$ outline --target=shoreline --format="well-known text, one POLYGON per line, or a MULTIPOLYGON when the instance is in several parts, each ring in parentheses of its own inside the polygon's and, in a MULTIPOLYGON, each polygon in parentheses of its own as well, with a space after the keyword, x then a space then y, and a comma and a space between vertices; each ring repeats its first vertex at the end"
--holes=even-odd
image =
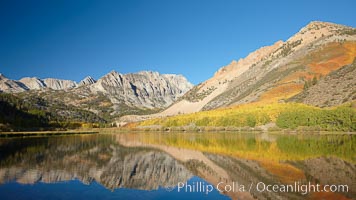
POLYGON ((78 130, 54 131, 31 131, 9 132, 0 132, 0 138, 25 137, 51 136, 81 135, 88 134, 114 134, 134 132, 137 133, 163 133, 167 134, 182 133, 186 134, 199 133, 203 134, 206 133, 232 133, 230 134, 239 133, 266 133, 271 134, 294 135, 356 135, 356 132, 330 131, 301 130, 277 130, 245 129, 226 129, 220 128, 204 130, 187 130, 175 129, 163 130, 157 129, 125 128, 98 128, 100 129, 78 130))
POLYGON ((0 138, 20 137, 24 137, 41 136, 54 136, 67 135, 86 134, 97 134, 100 132, 96 130, 85 131, 75 130, 70 130, 68 131, 30 131, 12 132, 0 132, 0 138))
POLYGON ((295 130, 289 129, 273 130, 251 129, 243 129, 245 128, 237 129, 232 129, 221 127, 216 127, 214 128, 210 127, 207 129, 181 129, 181 127, 170 129, 140 128, 105 128, 100 130, 102 134, 113 133, 124 133, 128 132, 143 133, 163 133, 167 134, 174 133, 183 133, 187 134, 194 133, 264 133, 273 134, 296 135, 356 135, 356 132, 344 131, 336 131, 314 130, 295 130))

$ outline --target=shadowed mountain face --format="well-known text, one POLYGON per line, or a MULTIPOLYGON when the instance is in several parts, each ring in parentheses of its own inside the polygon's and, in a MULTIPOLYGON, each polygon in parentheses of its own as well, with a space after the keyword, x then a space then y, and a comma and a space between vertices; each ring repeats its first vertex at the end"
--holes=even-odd
MULTIPOLYGON (((46 138, 0 139, 0 186, 14 181, 23 184, 52 183, 74 180, 78 180, 85 184, 97 183, 110 190, 121 188, 126 188, 142 190, 157 190, 161 187, 175 188, 179 182, 185 183, 194 176, 198 176, 214 186, 220 183, 227 185, 238 184, 247 187, 253 183, 252 189, 244 192, 223 192, 232 199, 305 199, 306 195, 296 192, 285 192, 281 193, 267 192, 261 192, 256 189, 256 184, 260 182, 267 184, 292 184, 297 181, 301 184, 311 183, 348 185, 350 191, 338 193, 327 193, 328 197, 335 199, 355 197, 355 181, 356 167, 352 155, 354 151, 351 147, 354 143, 354 137, 345 136, 321 137, 306 138, 302 139, 292 136, 252 136, 216 134, 212 135, 177 135, 171 135, 131 134, 115 134, 107 134, 57 137, 46 138), (300 151, 301 142, 313 150, 300 151), (342 143, 336 151, 334 143, 342 143), (325 142, 330 145, 325 147, 325 142)), ((325 193, 311 193, 306 196, 310 199, 317 199, 325 193)))

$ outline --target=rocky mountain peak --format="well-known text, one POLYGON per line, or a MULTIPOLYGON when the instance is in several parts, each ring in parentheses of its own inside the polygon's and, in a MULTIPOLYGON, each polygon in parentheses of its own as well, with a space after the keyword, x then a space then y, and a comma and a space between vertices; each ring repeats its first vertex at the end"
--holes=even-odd
POLYGON ((3 80, 7 79, 1 72, 0 75, 0 81, 3 80))
POLYGON ((338 30, 346 28, 352 28, 346 26, 333 23, 329 22, 313 21, 312 21, 302 28, 300 30, 297 34, 306 34, 310 32, 310 34, 314 34, 321 33, 327 34, 327 35, 338 30))
POLYGON ((286 41, 286 45, 291 46, 293 51, 296 51, 313 43, 320 42, 316 44, 322 44, 336 40, 340 41, 345 39, 348 40, 350 36, 347 31, 354 31, 355 28, 350 27, 329 22, 313 21, 304 27, 300 29, 300 31, 295 34, 286 41))
POLYGON ((75 81, 67 80, 58 79, 52 78, 47 78, 43 80, 47 88, 52 88, 50 89, 58 90, 69 89, 77 87, 77 85, 75 81))
POLYGON ((343 28, 348 27, 343 25, 342 25, 329 22, 316 21, 312 21, 309 23, 303 28, 301 29, 317 30, 321 29, 322 28, 327 27, 328 29, 332 29, 343 28))
POLYGON ((1 73, 0 74, 0 80, 8 80, 8 78, 4 75, 1 73))
POLYGON ((123 79, 122 78, 122 74, 114 70, 112 70, 112 71, 100 78, 94 86, 100 90, 104 90, 106 89, 102 88, 102 85, 105 85, 113 87, 121 87, 123 79), (97 87, 100 86, 100 88, 97 87))
POLYGON ((0 92, 9 92, 13 93, 22 92, 28 90, 28 88, 22 83, 21 82, 9 79, 7 77, 2 74, 0 74, 0 92))
POLYGON ((112 70, 111 72, 99 79, 96 83, 92 85, 91 90, 94 92, 102 92, 109 96, 112 102, 122 102, 130 106, 136 106, 147 109, 158 108, 162 108, 171 104, 186 92, 191 89, 193 85, 187 81, 185 77, 178 75, 169 75, 151 71, 143 71, 136 73, 122 74, 112 70))
POLYGON ((85 77, 84 79, 79 82, 78 86, 89 85, 96 83, 96 80, 90 76, 85 77))
POLYGON ((46 86, 46 85, 43 80, 40 79, 36 77, 25 77, 21 79, 18 81, 24 84, 24 85, 31 90, 32 89, 36 89, 34 90, 45 88, 46 86))
POLYGON ((259 62, 264 59, 266 59, 275 51, 281 47, 284 43, 283 41, 279 40, 272 45, 270 46, 264 46, 249 54, 247 57, 239 59, 238 61, 234 60, 229 64, 221 68, 215 73, 213 78, 208 80, 207 84, 203 88, 202 86, 201 90, 205 90, 215 85, 215 87, 219 83, 225 83, 230 81, 236 78, 242 74, 246 71, 252 66, 257 64, 259 62))
POLYGON ((147 76, 156 76, 156 77, 160 75, 160 73, 159 72, 149 71, 141 71, 136 74, 139 74, 147 76))
POLYGON ((14 93, 15 92, 21 92, 29 90, 36 90, 50 88, 50 89, 59 90, 70 89, 74 88, 78 86, 76 82, 75 81, 58 79, 52 78, 41 79, 37 77, 25 77, 21 79, 18 81, 9 79, 4 76, 0 76, 0 80, 2 80, 0 83, 1 90, 4 92, 14 93))
POLYGON ((117 76, 122 74, 116 71, 117 70, 113 70, 111 71, 107 74, 104 76, 117 76))
POLYGON ((238 61, 234 60, 228 65, 223 67, 218 70, 215 74, 216 77, 223 76, 231 80, 233 78, 241 74, 249 68, 249 67, 262 59, 266 58, 270 54, 283 45, 284 43, 283 41, 279 40, 272 45, 270 46, 264 46, 249 54, 247 57, 239 59, 238 61))

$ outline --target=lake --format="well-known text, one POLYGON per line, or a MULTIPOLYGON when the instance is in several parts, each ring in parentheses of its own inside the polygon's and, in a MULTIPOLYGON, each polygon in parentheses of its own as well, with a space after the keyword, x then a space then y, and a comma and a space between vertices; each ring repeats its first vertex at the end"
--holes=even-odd
POLYGON ((0 138, 0 196, 2 200, 11 199, 132 199, 278 199, 356 199, 356 135, 346 134, 333 134, 313 135, 309 134, 293 135, 262 133, 148 133, 126 133, 59 136, 16 138, 0 138))

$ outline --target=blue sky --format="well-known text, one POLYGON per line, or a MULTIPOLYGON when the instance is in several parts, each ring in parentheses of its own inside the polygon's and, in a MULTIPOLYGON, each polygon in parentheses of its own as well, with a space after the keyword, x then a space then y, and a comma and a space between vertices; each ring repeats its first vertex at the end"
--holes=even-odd
POLYGON ((326 1, 328 0, 266 1, 218 0, 214 1, 204 0, 147 0, 143 1, 131 0, 124 1, 116 0, 8 0, 0 0, 0 72, 12 79, 19 79, 25 76, 34 76, 42 78, 52 77, 79 81, 86 76, 90 75, 97 79, 113 70, 123 73, 137 72, 143 70, 157 71, 161 73, 171 73, 182 74, 195 84, 210 78, 220 67, 245 56, 259 47, 272 44, 280 39, 286 40, 309 22, 314 20, 327 21, 356 27, 356 1, 350 0, 326 1))

